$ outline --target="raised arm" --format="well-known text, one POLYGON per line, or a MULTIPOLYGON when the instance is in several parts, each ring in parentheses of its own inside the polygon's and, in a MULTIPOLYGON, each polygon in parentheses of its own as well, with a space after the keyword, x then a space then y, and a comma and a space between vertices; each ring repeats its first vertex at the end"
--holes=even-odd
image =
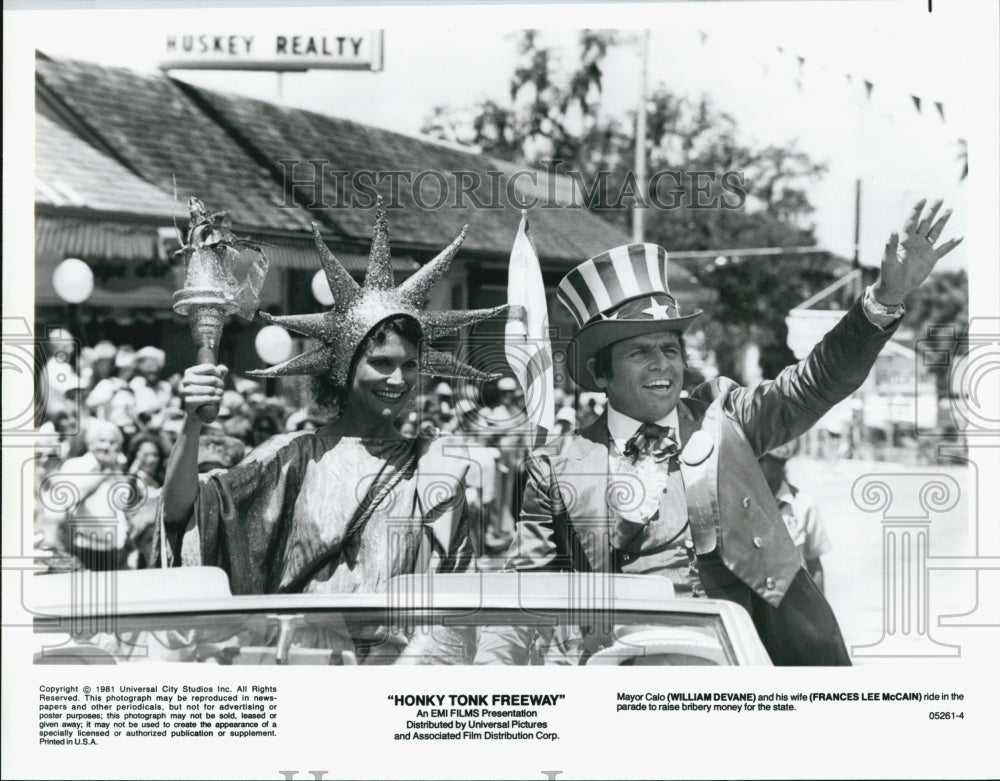
POLYGON ((948 240, 935 249, 934 244, 938 241, 952 213, 951 209, 946 210, 942 216, 934 221, 943 203, 940 199, 934 203, 925 218, 920 218, 927 200, 918 202, 904 225, 902 239, 894 232, 887 243, 881 265, 880 274, 873 288, 873 295, 877 302, 887 306, 899 305, 926 280, 937 262, 961 243, 962 237, 948 240))
POLYGON ((891 337, 904 311, 902 301, 923 283, 937 262, 961 242, 961 237, 934 247, 951 214, 950 210, 937 218, 942 202, 936 202, 922 219, 926 200, 920 200, 903 226, 902 236, 893 232, 886 245, 878 280, 804 360, 783 370, 773 381, 764 382, 752 388, 740 388, 730 393, 727 403, 729 412, 739 420, 755 452, 759 455, 803 433, 834 405, 858 389, 868 376, 882 347, 891 337))
POLYGON ((163 490, 163 512, 164 522, 169 525, 179 525, 188 523, 198 492, 198 455, 200 435, 203 425, 197 414, 197 408, 206 404, 221 403, 224 379, 228 371, 226 367, 209 364, 200 364, 186 370, 180 388, 186 415, 184 425, 168 459, 163 490))

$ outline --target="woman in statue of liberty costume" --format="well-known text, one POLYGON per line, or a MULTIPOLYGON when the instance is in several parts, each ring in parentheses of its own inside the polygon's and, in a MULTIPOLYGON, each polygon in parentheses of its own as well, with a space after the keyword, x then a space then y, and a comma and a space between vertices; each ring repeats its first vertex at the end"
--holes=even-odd
POLYGON ((420 374, 486 380, 488 376, 420 343, 498 314, 507 307, 466 311, 428 311, 424 308, 430 288, 442 277, 467 231, 397 288, 393 279, 384 207, 379 202, 366 278, 360 287, 327 248, 316 230, 316 244, 335 302, 326 313, 274 317, 261 313, 263 319, 320 341, 319 347, 266 370, 250 373, 259 376, 314 375, 320 401, 336 408, 334 419, 321 429, 276 436, 256 449, 234 468, 197 475, 198 440, 203 426, 195 411, 202 405, 220 402, 226 367, 203 364, 187 369, 181 387, 187 419, 169 460, 163 494, 163 522, 175 559, 184 531, 197 527, 202 564, 226 570, 233 594, 381 592, 394 575, 432 571, 453 572, 470 568, 473 559, 464 494, 470 460, 445 453, 441 440, 405 439, 393 423, 406 406, 420 374))

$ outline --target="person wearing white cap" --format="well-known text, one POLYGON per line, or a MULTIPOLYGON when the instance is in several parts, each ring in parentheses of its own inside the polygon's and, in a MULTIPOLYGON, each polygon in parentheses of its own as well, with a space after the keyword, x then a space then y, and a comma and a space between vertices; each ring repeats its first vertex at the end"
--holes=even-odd
POLYGON ((567 405, 561 407, 557 412, 555 418, 557 435, 561 436, 571 432, 576 427, 577 417, 576 410, 571 406, 567 405))
POLYGON ((80 389, 81 381, 77 371, 77 362, 75 358, 77 344, 70 332, 62 328, 56 328, 49 332, 47 344, 47 359, 44 372, 44 389, 48 416, 50 417, 68 405, 67 393, 80 389))
POLYGON ((92 348, 84 348, 81 357, 81 376, 83 388, 89 391, 105 379, 110 377, 113 373, 116 348, 110 341, 101 340, 92 348))
POLYGON ((110 419, 109 412, 112 401, 117 393, 129 387, 129 381, 134 363, 134 350, 121 347, 116 349, 111 342, 101 341, 95 347, 95 357, 102 361, 110 363, 106 372, 102 369, 99 378, 91 384, 92 388, 86 399, 86 407, 95 415, 104 419, 110 419))
POLYGON ((173 392, 168 382, 159 378, 166 362, 166 353, 157 347, 147 346, 135 352, 135 375, 129 383, 135 395, 136 407, 139 415, 151 416, 164 408, 170 401, 173 392))
POLYGON ((517 403, 518 382, 512 377, 506 376, 497 380, 496 389, 499 395, 498 403, 486 413, 489 424, 496 430, 500 453, 497 513, 489 537, 489 547, 495 550, 502 550, 507 547, 514 534, 516 506, 518 490, 517 482, 519 465, 523 463, 528 451, 528 443, 524 433, 527 420, 524 408, 517 403))
MULTIPOLYGON (((688 398, 681 398, 686 360, 682 333, 701 312, 684 312, 667 287, 667 251, 650 243, 617 247, 575 267, 558 285, 558 297, 575 318, 579 329, 568 347, 567 369, 580 387, 607 393, 608 409, 592 426, 534 453, 527 463, 529 478, 515 538, 505 567, 517 570, 553 569, 654 574, 671 578, 679 594, 703 594, 736 602, 748 611, 773 662, 779 665, 834 665, 851 663, 833 612, 805 569, 756 459, 760 455, 800 435, 864 381, 904 311, 903 299, 923 282, 937 262, 960 242, 954 239, 935 247, 951 212, 936 220, 940 201, 924 217, 922 200, 907 220, 901 239, 894 233, 886 246, 879 278, 802 362, 786 368, 774 379, 746 389, 725 378, 708 383, 688 398)), ((479 646, 478 663, 517 661, 532 638, 516 630, 479 646)))
POLYGON ((518 409, 515 403, 515 396, 518 386, 514 378, 505 376, 500 378, 496 383, 498 398, 496 405, 489 410, 488 414, 491 421, 500 428, 508 428, 516 426, 521 420, 518 409))
POLYGON ((451 386, 445 382, 439 382, 435 388, 435 393, 438 406, 438 411, 439 419, 444 423, 451 421, 454 415, 453 394, 451 386))

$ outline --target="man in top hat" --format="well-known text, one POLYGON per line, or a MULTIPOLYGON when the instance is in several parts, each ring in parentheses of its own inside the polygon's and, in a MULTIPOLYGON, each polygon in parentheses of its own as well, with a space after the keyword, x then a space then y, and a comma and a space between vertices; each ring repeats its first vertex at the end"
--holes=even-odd
MULTIPOLYGON (((894 233, 887 244, 879 278, 802 362, 786 368, 775 379, 747 389, 723 378, 704 385, 689 398, 680 398, 686 364, 683 332, 701 313, 683 311, 668 289, 666 250, 650 244, 621 246, 585 261, 562 280, 557 293, 580 327, 569 347, 567 369, 582 389, 607 393, 608 409, 590 426, 535 452, 528 461, 529 480, 506 568, 521 570, 549 569, 647 574, 670 577, 680 595, 700 593, 733 601, 747 609, 774 664, 850 664, 836 618, 806 571, 756 459, 804 432, 835 404, 861 386, 904 312, 903 299, 921 284, 937 261, 960 242, 954 239, 935 248, 950 212, 935 221, 940 201, 924 217, 922 200, 907 220, 901 239, 894 233)), ((481 643, 477 662, 516 661, 524 647, 502 648, 493 637, 487 650, 481 643)))

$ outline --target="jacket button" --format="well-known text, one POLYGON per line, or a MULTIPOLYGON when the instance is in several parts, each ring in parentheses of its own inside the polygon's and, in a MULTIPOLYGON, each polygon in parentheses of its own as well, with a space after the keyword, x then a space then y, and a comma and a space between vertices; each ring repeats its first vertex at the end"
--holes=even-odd
POLYGON ((628 553, 624 553, 621 558, 623 562, 628 563, 632 561, 634 557, 632 554, 628 553))
POLYGON ((748 509, 750 507, 751 501, 750 497, 744 497, 742 501, 742 505, 744 509, 748 509))
POLYGON ((776 587, 776 580, 772 577, 767 577, 765 581, 765 585, 766 589, 770 590, 774 590, 776 587))
POLYGON ((763 548, 763 541, 761 537, 757 536, 752 539, 754 547, 759 548, 763 548))

